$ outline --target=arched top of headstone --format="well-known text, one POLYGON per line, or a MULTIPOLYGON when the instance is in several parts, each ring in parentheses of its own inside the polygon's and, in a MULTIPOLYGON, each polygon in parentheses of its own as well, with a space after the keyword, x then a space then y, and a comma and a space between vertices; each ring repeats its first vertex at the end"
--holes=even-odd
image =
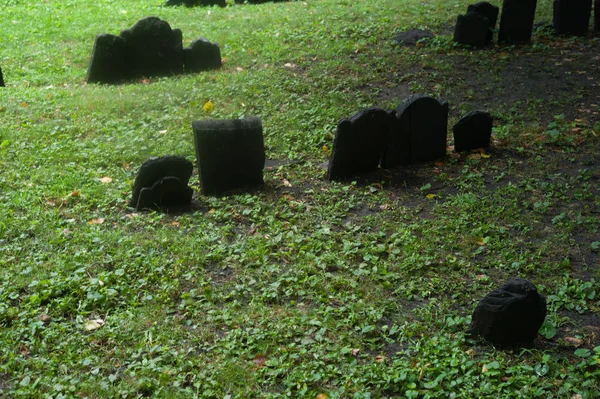
POLYGON ((440 107, 441 110, 445 110, 447 113, 448 107, 448 102, 443 99, 438 100, 432 97, 425 95, 417 94, 406 97, 402 102, 396 109, 396 113, 397 117, 400 117, 402 113, 410 108, 415 107, 440 107))

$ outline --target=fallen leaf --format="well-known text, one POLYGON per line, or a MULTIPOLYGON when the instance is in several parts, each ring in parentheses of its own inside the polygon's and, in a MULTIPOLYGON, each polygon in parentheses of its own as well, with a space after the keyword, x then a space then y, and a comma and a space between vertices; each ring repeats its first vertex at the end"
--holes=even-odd
POLYGON ((103 224, 105 220, 104 218, 94 218, 96 219, 92 219, 87 223, 92 224, 103 224))
POLYGON ((129 170, 130 169, 130 165, 126 162, 124 160, 121 164, 121 165, 125 170, 129 170))
POLYGON ((360 351, 360 349, 356 348, 352 350, 352 356, 357 357, 360 351))
POLYGON ((481 373, 483 374, 487 372, 488 370, 487 366, 485 363, 482 367, 481 373))
POLYGON ((177 227, 181 226, 180 225, 180 222, 176 221, 171 222, 171 225, 177 227))
POLYGON ((573 337, 565 337, 564 340, 565 341, 568 343, 577 347, 583 345, 584 341, 581 339, 573 337))
POLYGON ((262 354, 260 353, 256 355, 253 360, 256 368, 258 369, 264 367, 266 363, 266 357, 262 354))
POLYGON ((472 358, 474 357, 476 353, 475 350, 471 349, 470 349, 465 352, 468 356, 472 358))
POLYGON ((286 63, 285 62, 284 67, 289 68, 293 68, 297 67, 297 65, 292 63, 286 63))
POLYGON ((23 344, 20 344, 19 351, 22 356, 27 356, 30 352, 27 347, 23 344))
POLYGON ((287 179, 283 179, 283 182, 282 182, 285 187, 292 187, 292 185, 287 179))
POLYGON ((433 199, 437 197, 437 195, 432 193, 428 194, 426 196, 427 199, 433 199))
POLYGON ((239 67, 236 67, 236 71, 241 72, 243 71, 243 68, 239 67))
POLYGON ((387 358, 385 357, 387 356, 379 355, 375 357, 375 362, 378 363, 384 362, 387 358))
POLYGON ((105 323, 104 320, 100 319, 94 319, 90 320, 87 320, 84 325, 85 329, 88 331, 92 331, 102 327, 105 323))
POLYGON ((214 106, 213 102, 209 100, 203 106, 203 110, 205 113, 209 113, 213 111, 214 110, 214 106))
POLYGON ((39 318, 44 323, 49 323, 51 321, 51 317, 49 315, 45 314, 41 314, 39 318))
POLYGON ((28 107, 28 104, 26 102, 22 102, 21 105, 21 107, 26 108, 28 107))
POLYGON ((486 159, 490 158, 491 156, 491 155, 486 153, 482 153, 480 154, 481 158, 486 159))
POLYGON ((327 395, 323 393, 316 395, 315 399, 327 399, 327 395))
POLYGON ((113 179, 111 177, 105 176, 101 178, 100 177, 99 181, 104 184, 108 184, 111 183, 113 179))
POLYGON ((73 197, 79 197, 80 193, 78 190, 75 190, 71 192, 68 196, 73 197))

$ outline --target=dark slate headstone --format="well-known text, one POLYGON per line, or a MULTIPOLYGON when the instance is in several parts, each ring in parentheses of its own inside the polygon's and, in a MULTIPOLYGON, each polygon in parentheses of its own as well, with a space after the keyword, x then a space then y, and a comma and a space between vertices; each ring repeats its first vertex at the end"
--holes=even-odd
POLYGON ((232 190, 251 187, 263 184, 263 170, 265 162, 262 122, 257 116, 244 119, 232 120, 202 120, 193 122, 194 141, 201 187, 203 195, 220 195, 232 190))
POLYGON ((131 29, 122 31, 121 36, 125 41, 125 70, 131 78, 158 76, 169 76, 183 73, 183 57, 182 34, 181 30, 177 29, 172 30, 169 24, 157 17, 147 17, 138 21, 131 29))
POLYGON ((458 15, 457 22, 455 28, 453 40, 456 42, 481 48, 487 44, 490 23, 487 18, 477 13, 472 12, 465 15, 458 15))
POLYGON ((507 280, 504 285, 485 296, 478 304, 473 314, 471 324, 466 333, 472 336, 480 336, 494 345, 507 346, 532 343, 544 321, 546 314, 546 299, 538 293, 536 287, 529 281, 522 279, 507 280))
POLYGON ((192 189, 187 186, 193 170, 193 164, 185 158, 181 156, 163 156, 151 158, 143 163, 134 182, 132 196, 130 206, 139 210, 146 209, 169 210, 182 209, 189 208, 192 196, 192 189))
POLYGON ((483 1, 472 5, 469 5, 467 9, 467 13, 475 13, 479 14, 488 19, 489 27, 486 43, 490 43, 493 39, 494 31, 496 29, 496 25, 499 12, 499 8, 487 2, 483 1))
POLYGON ((220 48, 216 43, 212 43, 206 39, 200 38, 191 43, 190 46, 184 49, 184 68, 186 73, 191 73, 220 68, 222 66, 221 59, 220 48))
POLYGON ((395 36, 395 40, 402 46, 415 46, 420 40, 425 39, 433 39, 434 37, 433 33, 424 30, 416 29, 399 33, 395 36))
POLYGON ((537 0, 504 0, 503 3, 498 40, 506 42, 529 42, 531 38, 537 2, 537 0))
POLYGON ((387 111, 377 108, 370 108, 357 113, 348 119, 342 119, 338 124, 328 168, 328 180, 336 180, 354 176, 357 174, 376 170, 379 166, 384 151, 386 138, 390 130, 393 118, 387 111))
POLYGON ((385 153, 382 162, 382 167, 389 168, 399 165, 410 163, 431 161, 443 158, 446 154, 448 111, 448 102, 444 100, 439 101, 429 96, 413 95, 405 99, 396 110, 396 118, 387 141, 385 153))
POLYGON ((92 56, 88 70, 86 80, 89 83, 118 83, 122 81, 124 77, 125 42, 121 37, 108 34, 101 34, 96 37, 93 49, 92 56))
POLYGON ((592 6, 592 0, 554 0, 553 5, 553 26, 558 34, 569 34, 582 36, 588 33, 588 29, 592 6))
POLYGON ((478 110, 467 113, 453 127, 455 150, 457 152, 465 151, 485 147, 489 147, 491 138, 493 119, 488 112, 478 110))
POLYGON ((0 67, 0 87, 4 87, 5 85, 3 78, 2 71, 0 67))

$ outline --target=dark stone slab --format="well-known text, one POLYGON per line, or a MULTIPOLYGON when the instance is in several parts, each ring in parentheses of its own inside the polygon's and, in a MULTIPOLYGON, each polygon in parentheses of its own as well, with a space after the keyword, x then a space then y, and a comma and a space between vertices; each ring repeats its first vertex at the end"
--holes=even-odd
POLYGON ((529 42, 531 39, 532 32, 537 0, 504 0, 502 10, 498 41, 518 43, 519 42, 529 42))
POLYGON ((186 73, 191 73, 220 68, 222 66, 221 59, 220 48, 216 43, 212 43, 206 39, 200 38, 190 44, 190 46, 184 49, 184 69, 186 73))
POLYGON ((342 119, 338 124, 328 168, 328 180, 337 180, 376 170, 379 166, 384 151, 386 138, 390 131, 393 120, 393 116, 383 109, 375 108, 370 108, 357 113, 348 119, 342 119))
POLYGON ((396 120, 388 137, 385 153, 382 162, 382 167, 388 168, 409 163, 427 162, 443 158, 446 154, 448 111, 448 102, 443 100, 439 101, 429 96, 414 95, 405 99, 396 110, 396 120))
POLYGON ((477 13, 472 12, 465 15, 458 15, 457 22, 455 28, 453 40, 456 42, 481 48, 485 46, 488 42, 489 24, 490 26, 488 19, 477 13))
POLYGON ((179 209, 189 207, 192 194, 192 190, 187 185, 192 174, 193 164, 185 158, 181 156, 163 156, 151 158, 143 163, 134 182, 132 196, 130 206, 139 210, 148 208, 153 209, 179 209))
POLYGON ((197 161, 201 187, 203 195, 222 195, 229 191, 263 184, 263 170, 265 163, 265 152, 264 148, 262 124, 259 118, 251 117, 246 119, 230 120, 202 120, 193 122, 193 128, 197 161))
POLYGON ((0 69, 0 87, 5 87, 5 85, 3 77, 1 67, 0 69))
POLYGON ((488 2, 482 1, 468 6, 467 10, 467 14, 472 13, 477 13, 488 19, 489 27, 486 43, 490 43, 493 39, 494 31, 496 28, 497 19, 499 14, 499 8, 493 5, 488 2))
POLYGON ((425 39, 433 39, 435 36, 431 32, 423 30, 418 29, 414 29, 405 32, 401 32, 396 35, 394 39, 402 46, 415 46, 420 40, 425 39))
POLYGON ((226 6, 226 0, 167 0, 165 6, 178 6, 183 5, 187 7, 202 6, 212 6, 216 5, 222 7, 226 6))
POLYGON ((183 57, 182 32, 178 29, 172 29, 168 23, 157 17, 147 17, 138 21, 131 29, 122 31, 120 36, 125 40, 125 70, 130 78, 157 76, 171 76, 183 73, 183 57))
POLYGON ((491 138, 493 119, 489 113, 485 111, 477 110, 466 114, 455 124, 453 128, 455 148, 456 152, 466 151, 484 147, 489 147, 491 138))
POLYGON ((543 323, 546 315, 546 299, 538 293, 536 287, 529 281, 522 279, 507 280, 504 285, 485 296, 478 304, 473 314, 471 324, 466 333, 472 336, 480 336, 492 344, 502 346, 509 346, 523 344, 531 344, 543 323))
POLYGON ((554 0, 553 5, 553 26, 558 34, 568 34, 582 36, 587 34, 592 7, 592 0, 554 0))
POLYGON ((112 84, 121 82, 124 78, 125 42, 121 37, 108 34, 101 34, 96 37, 92 53, 92 56, 88 70, 86 80, 89 83, 110 83, 112 84))

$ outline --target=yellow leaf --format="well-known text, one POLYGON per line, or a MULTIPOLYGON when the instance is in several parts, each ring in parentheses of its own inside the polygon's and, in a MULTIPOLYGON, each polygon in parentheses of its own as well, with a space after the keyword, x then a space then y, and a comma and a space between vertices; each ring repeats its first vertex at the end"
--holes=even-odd
POLYGON ((327 399, 327 395, 323 393, 319 394, 318 394, 315 399, 327 399))
POLYGON ((209 113, 213 111, 214 110, 214 106, 213 102, 209 100, 209 101, 206 102, 203 107, 203 111, 206 113, 209 113))
POLYGON ((92 331, 97 329, 103 326, 105 322, 101 319, 94 319, 90 320, 87 320, 84 325, 85 329, 88 331, 92 331))
POLYGON ((437 197, 437 195, 432 193, 428 194, 426 196, 427 199, 433 199, 437 197))
POLYGON ((491 157, 491 155, 486 153, 481 153, 480 156, 481 154, 481 158, 487 159, 491 157))

